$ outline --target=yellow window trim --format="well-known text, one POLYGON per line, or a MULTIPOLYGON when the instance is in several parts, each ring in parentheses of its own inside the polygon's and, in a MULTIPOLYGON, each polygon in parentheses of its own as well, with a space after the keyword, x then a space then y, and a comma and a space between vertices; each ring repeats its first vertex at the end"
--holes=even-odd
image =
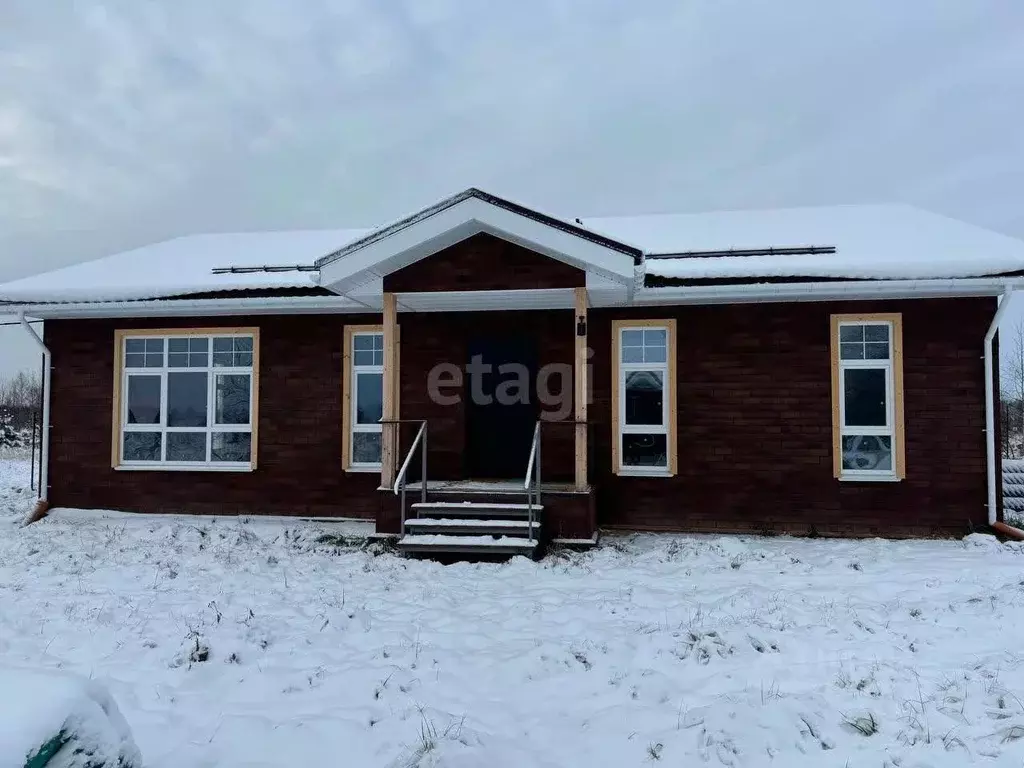
POLYGON ((612 320, 611 410, 612 414, 612 470, 614 474, 628 476, 675 476, 678 472, 677 427, 678 420, 677 411, 676 380, 677 376, 676 333, 676 320, 669 318, 664 319, 612 320), (621 436, 619 432, 619 394, 621 366, 620 339, 622 328, 663 327, 668 329, 667 361, 668 369, 665 392, 668 402, 667 446, 668 452, 667 471, 663 474, 646 475, 625 470, 620 466, 620 454, 621 436))
MULTIPOLYGON (((362 333, 373 333, 384 334, 384 327, 381 323, 368 325, 345 325, 344 330, 342 369, 342 471, 353 471, 351 467, 351 431, 350 414, 352 391, 352 370, 351 361, 354 335, 362 333)), ((395 375, 394 409, 397 419, 400 412, 399 391, 400 393, 399 376, 395 375)), ((397 366, 400 356, 400 325, 396 329, 396 348, 394 358, 397 366)), ((385 365, 390 357, 385 353, 384 359, 385 365)))
MULTIPOLYGON (((126 339, 138 337, 176 337, 230 335, 251 335, 253 339, 253 364, 252 383, 253 391, 251 421, 251 470, 257 469, 258 451, 260 363, 260 329, 256 327, 208 327, 199 328, 115 329, 114 336, 113 393, 112 412, 111 453, 111 466, 116 469, 120 467, 120 458, 122 431, 121 417, 122 383, 124 367, 124 343, 126 339)), ((163 467, 144 467, 150 471, 160 471, 163 467)), ((196 467, 195 471, 204 471, 205 467, 196 467)))
MULTIPOLYGON (((832 430, 833 474, 837 479, 842 477, 842 457, 840 400, 841 396, 840 383, 839 329, 842 323, 875 322, 888 322, 892 330, 892 352, 893 408, 893 430, 894 474, 896 479, 903 481, 906 477, 904 391, 902 313, 869 313, 865 314, 832 314, 830 319, 831 388, 832 398, 832 430)), ((871 478, 849 478, 845 479, 864 479, 870 482, 871 478)))

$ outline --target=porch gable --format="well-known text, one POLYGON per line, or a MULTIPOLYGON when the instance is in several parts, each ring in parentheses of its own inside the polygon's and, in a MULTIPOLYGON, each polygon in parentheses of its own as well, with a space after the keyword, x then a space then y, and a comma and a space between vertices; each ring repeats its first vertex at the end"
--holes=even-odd
POLYGON ((406 293, 419 292, 568 289, 586 286, 586 271, 564 262, 544 255, 494 235, 481 232, 383 277, 383 290, 387 292, 406 293))
POLYGON ((322 286, 339 293, 350 293, 362 286, 374 283, 419 261, 484 233, 624 288, 632 288, 635 275, 635 265, 641 256, 641 250, 588 230, 582 226, 568 223, 474 189, 471 189, 378 230, 318 261, 322 286))

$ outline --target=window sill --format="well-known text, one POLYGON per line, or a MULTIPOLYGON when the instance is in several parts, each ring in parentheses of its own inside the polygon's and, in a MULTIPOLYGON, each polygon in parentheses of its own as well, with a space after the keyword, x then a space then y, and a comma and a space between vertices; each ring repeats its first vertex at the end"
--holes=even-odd
POLYGON ((371 473, 380 474, 382 470, 381 466, 350 466, 345 468, 345 473, 371 473))
POLYGON ((619 470, 616 474, 621 477, 659 478, 664 478, 673 477, 674 473, 666 469, 661 468, 657 469, 624 468, 619 470))
POLYGON ((249 473, 255 471, 255 467, 249 464, 245 465, 184 465, 165 464, 161 465, 119 465, 114 467, 114 471, 185 472, 222 472, 249 473))
POLYGON ((864 475, 857 475, 853 476, 847 475, 836 478, 841 482, 857 482, 880 483, 890 483, 901 482, 901 478, 895 475, 886 474, 876 476, 864 475))

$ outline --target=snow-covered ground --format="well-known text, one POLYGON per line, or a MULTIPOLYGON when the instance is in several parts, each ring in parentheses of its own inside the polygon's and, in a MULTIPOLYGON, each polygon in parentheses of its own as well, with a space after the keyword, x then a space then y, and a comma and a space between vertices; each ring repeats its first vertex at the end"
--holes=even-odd
POLYGON ((6 665, 62 669, 98 678, 112 692, 149 766, 428 766, 501 768, 595 766, 944 766, 1024 764, 1024 548, 977 535, 965 541, 896 542, 665 536, 612 537, 591 554, 554 554, 541 562, 440 566, 318 540, 331 524, 59 515, 24 529, 14 524, 33 499, 13 488, 29 478, 24 462, 0 462, 0 657, 6 665))

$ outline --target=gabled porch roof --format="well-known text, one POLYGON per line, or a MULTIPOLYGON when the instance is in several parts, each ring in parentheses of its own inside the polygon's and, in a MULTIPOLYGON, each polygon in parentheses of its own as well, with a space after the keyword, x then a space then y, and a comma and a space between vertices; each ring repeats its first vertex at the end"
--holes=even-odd
POLYGON ((319 259, 316 265, 320 270, 320 285, 339 293, 347 293, 360 286, 375 282, 394 272, 478 233, 491 234, 583 270, 590 276, 625 286, 633 286, 634 268, 643 259, 641 249, 590 230, 582 226, 553 217, 475 188, 471 188, 378 229, 319 259))

